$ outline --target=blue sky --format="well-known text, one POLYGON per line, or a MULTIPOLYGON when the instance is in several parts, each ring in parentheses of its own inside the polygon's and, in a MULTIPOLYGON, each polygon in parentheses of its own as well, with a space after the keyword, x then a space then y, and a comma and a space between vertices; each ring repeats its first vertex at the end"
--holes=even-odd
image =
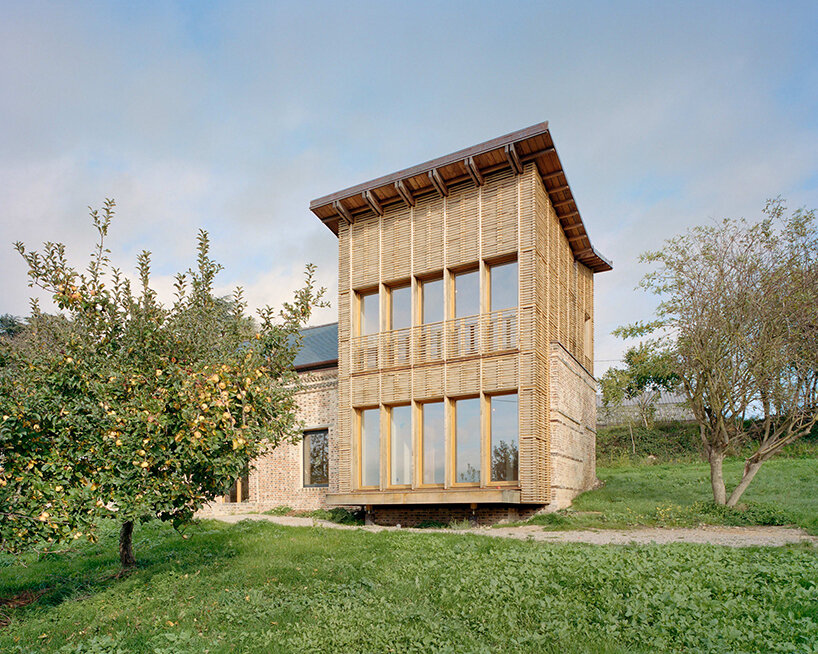
MULTIPOLYGON (((215 256, 227 267, 220 280, 225 289, 241 283, 253 305, 280 304, 297 285, 305 262, 317 262, 321 281, 335 293, 336 239, 307 209, 312 198, 547 119, 594 245, 615 262, 615 271, 597 276, 597 374, 620 355, 624 345, 609 334, 615 326, 650 316, 654 301, 633 289, 644 270, 636 256, 688 226, 727 216, 757 217, 766 198, 782 194, 792 206, 818 207, 818 8, 815 3, 375 2, 221 2, 57 3, 5 1, 0 30, 0 313, 26 314, 30 290, 12 242, 64 241, 80 263, 91 249, 93 237, 85 208, 114 196, 120 210, 110 238, 115 264, 131 270, 141 248, 153 251, 158 287, 169 289, 172 274, 192 264, 197 228, 211 231, 215 256)), ((318 313, 316 322, 333 321, 335 308, 318 313)))

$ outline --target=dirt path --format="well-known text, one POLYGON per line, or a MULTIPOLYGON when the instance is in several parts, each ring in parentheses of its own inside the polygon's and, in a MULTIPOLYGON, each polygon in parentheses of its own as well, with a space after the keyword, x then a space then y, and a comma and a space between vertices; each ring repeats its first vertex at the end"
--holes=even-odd
MULTIPOLYGON (((763 546, 780 546, 805 542, 818 547, 818 537, 811 536, 801 529, 786 527, 744 527, 702 526, 694 528, 637 528, 630 530, 593 530, 547 531, 540 526, 531 525, 518 527, 480 528, 465 530, 437 529, 401 529, 410 532, 473 534, 487 536, 562 543, 587 543, 600 545, 617 544, 648 544, 687 543, 710 544, 734 547, 763 546)), ((372 532, 399 530, 397 527, 371 526, 362 527, 345 525, 309 518, 252 514, 212 515, 206 517, 229 523, 235 523, 245 519, 267 521, 286 526, 312 526, 337 529, 360 529, 372 532)))

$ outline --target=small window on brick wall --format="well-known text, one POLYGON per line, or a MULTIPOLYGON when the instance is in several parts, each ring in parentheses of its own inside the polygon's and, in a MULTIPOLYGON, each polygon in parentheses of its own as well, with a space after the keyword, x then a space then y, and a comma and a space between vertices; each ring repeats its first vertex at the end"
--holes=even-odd
POLYGON ((305 431, 303 435, 303 462, 304 468, 303 483, 305 487, 328 487, 328 429, 305 431))

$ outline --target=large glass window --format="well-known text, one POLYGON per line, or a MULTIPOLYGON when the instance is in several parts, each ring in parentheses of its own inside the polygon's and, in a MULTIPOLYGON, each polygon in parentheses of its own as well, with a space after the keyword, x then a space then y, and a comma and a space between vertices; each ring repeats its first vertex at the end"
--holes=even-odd
POLYGON ((376 334, 380 331, 379 316, 379 295, 377 291, 365 293, 359 293, 360 310, 359 321, 359 335, 365 335, 376 334))
POLYGON ((456 318, 478 315, 480 313, 479 272, 478 270, 462 273, 454 275, 454 313, 456 318))
POLYGON ((480 398, 459 399, 454 403, 456 431, 455 440, 455 483, 479 483, 481 467, 481 445, 480 398))
POLYGON ((390 485, 394 486, 411 485, 411 477, 412 443, 411 418, 411 406, 396 406, 391 408, 390 433, 390 485))
POLYGON ((493 396, 489 398, 491 417, 490 421, 491 437, 491 481, 518 481, 519 455, 518 398, 517 394, 493 396))
POLYGON ((393 330, 403 329, 411 326, 411 286, 404 286, 390 289, 390 294, 391 298, 390 305, 390 328, 393 330))
POLYGON ((442 322, 444 319, 444 286, 442 278, 434 280, 427 280, 420 282, 420 286, 422 299, 422 314, 420 322, 423 324, 442 322))
POLYGON ((380 482, 380 411, 376 408, 363 410, 360 413, 360 447, 361 487, 378 487, 380 482))
POLYGON ((303 435, 303 483, 305 487, 328 486, 328 429, 306 431, 303 435))
POLYGON ((518 263, 515 261, 509 263, 491 266, 489 270, 490 276, 490 311, 497 311, 518 306, 518 263))
POLYGON ((445 480, 445 433, 444 402, 429 402, 421 405, 422 421, 422 484, 443 484, 445 480))

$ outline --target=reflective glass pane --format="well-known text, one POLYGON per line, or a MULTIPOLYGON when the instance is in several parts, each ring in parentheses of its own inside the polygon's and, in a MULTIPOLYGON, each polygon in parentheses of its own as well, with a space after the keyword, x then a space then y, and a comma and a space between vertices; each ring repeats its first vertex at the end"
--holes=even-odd
POLYGON ((422 323, 424 324, 440 322, 444 320, 444 288, 442 279, 432 280, 422 282, 422 298, 423 310, 422 323))
POLYGON ((433 402, 422 405, 423 420, 422 424, 423 458, 423 484, 443 484, 445 479, 445 427, 443 402, 433 402))
POLYGON ((479 271, 476 270, 471 272, 458 274, 454 276, 455 288, 455 317, 461 317, 477 315, 480 313, 479 276, 479 271))
POLYGON ((480 402, 478 398, 457 400, 455 406, 456 424, 455 479, 457 483, 480 483, 481 455, 480 402))
POLYGON ((361 412, 361 486, 379 486, 380 476, 380 409, 369 409, 361 412))
POLYGON ((411 287, 394 288, 391 291, 391 329, 394 330, 411 327, 411 287))
POLYGON ((490 268, 490 311, 496 311, 504 309, 513 308, 518 306, 518 265, 516 261, 507 264, 495 265, 490 268))
POLYGON ((304 486, 324 486, 328 484, 328 430, 323 430, 305 432, 303 440, 304 466, 304 486))
POLYGON ((371 293, 360 296, 360 323, 361 335, 377 334, 380 330, 379 325, 379 293, 371 293))
POLYGON ((391 409, 391 440, 390 447, 391 459, 390 463, 391 475, 390 484, 395 485, 407 485, 411 483, 412 434, 411 429, 411 406, 398 406, 391 409))
POLYGON ((491 475, 492 481, 516 481, 518 477, 519 456, 518 447, 519 442, 518 431, 518 395, 510 395, 494 396, 490 398, 491 422, 491 475))

